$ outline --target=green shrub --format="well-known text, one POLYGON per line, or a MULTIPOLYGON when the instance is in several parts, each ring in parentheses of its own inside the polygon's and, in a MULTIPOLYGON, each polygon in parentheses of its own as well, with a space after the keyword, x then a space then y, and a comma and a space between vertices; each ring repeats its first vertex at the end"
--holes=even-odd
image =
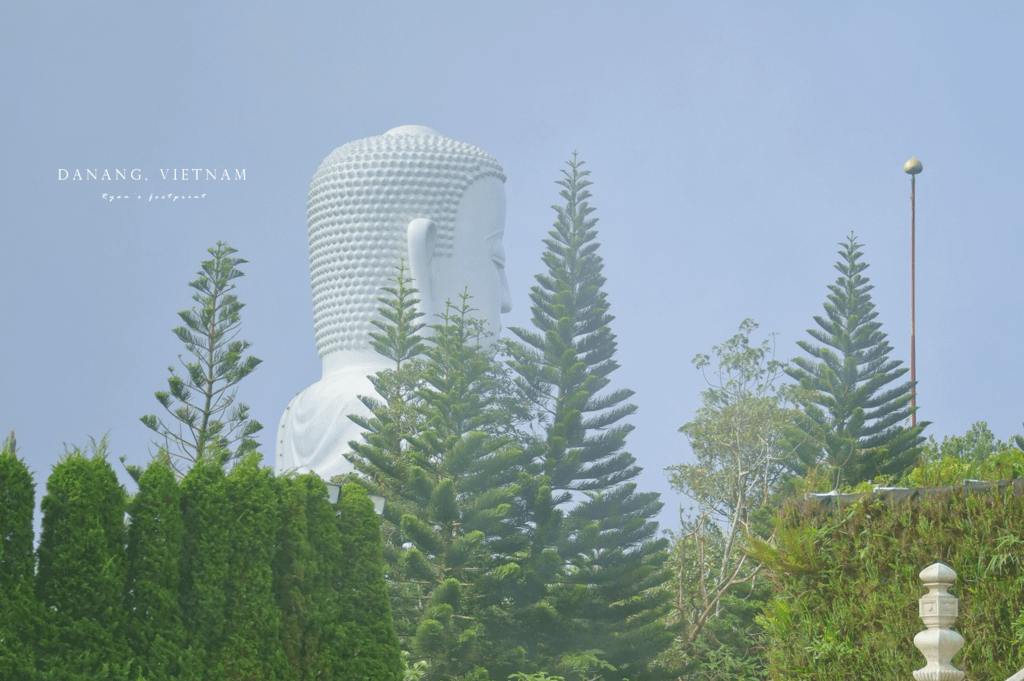
POLYGON ((959 577, 951 592, 960 599, 960 616, 954 627, 967 641, 953 664, 966 671, 968 679, 1005 678, 1024 664, 1024 497, 1024 484, 979 491, 953 488, 941 493, 921 494, 908 501, 883 500, 879 495, 866 495, 853 503, 832 508, 809 502, 789 504, 781 510, 774 545, 754 540, 753 554, 768 567, 774 595, 759 620, 770 638, 768 655, 771 678, 840 681, 844 679, 909 679, 926 661, 913 644, 914 635, 925 628, 918 616, 918 599, 925 591, 917 573, 938 560, 955 569, 959 577))

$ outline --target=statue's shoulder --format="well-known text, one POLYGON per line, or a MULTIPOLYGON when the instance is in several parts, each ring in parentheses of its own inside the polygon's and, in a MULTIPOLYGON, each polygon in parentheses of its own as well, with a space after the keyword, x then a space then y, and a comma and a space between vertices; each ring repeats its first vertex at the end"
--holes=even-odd
POLYGON ((315 470, 324 477, 351 470, 351 466, 340 456, 347 449, 349 440, 358 440, 363 430, 348 417, 353 414, 367 416, 370 412, 360 399, 361 395, 379 399, 362 368, 354 367, 330 373, 295 396, 284 411, 279 423, 277 441, 275 446, 278 470, 315 470))
POLYGON ((339 370, 326 375, 297 394, 290 402, 285 411, 284 418, 304 420, 322 415, 332 418, 340 413, 345 414, 365 411, 365 408, 359 396, 377 397, 368 376, 374 372, 374 368, 369 368, 369 374, 364 372, 365 367, 339 370))

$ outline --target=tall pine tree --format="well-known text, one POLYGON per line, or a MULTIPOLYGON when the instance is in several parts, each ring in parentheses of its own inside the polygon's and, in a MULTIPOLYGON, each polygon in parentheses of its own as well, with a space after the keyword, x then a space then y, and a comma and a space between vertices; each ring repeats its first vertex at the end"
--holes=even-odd
POLYGON ((127 638, 143 677, 152 681, 176 679, 180 674, 197 671, 196 660, 190 658, 178 600, 183 532, 178 484, 167 453, 162 449, 140 475, 138 481, 139 489, 129 505, 130 524, 128 529, 127 570, 124 599, 128 619, 127 638))
MULTIPOLYGON (((391 529, 399 527, 401 515, 411 507, 405 505, 404 479, 408 472, 409 459, 406 455, 408 438, 417 436, 423 421, 417 406, 416 391, 424 386, 422 378, 424 343, 420 333, 426 325, 420 319, 424 316, 417 308, 420 301, 416 296, 417 292, 403 260, 398 266, 389 286, 383 287, 378 310, 382 318, 373 320, 379 331, 371 333, 371 344, 377 353, 394 362, 394 368, 368 377, 380 399, 369 396, 359 396, 372 416, 352 415, 348 417, 364 429, 363 442, 352 442, 354 455, 349 457, 357 471, 363 474, 376 493, 388 499, 385 513, 391 524, 384 530, 386 538, 391 529)), ((391 542, 385 541, 385 555, 391 542)))
POLYGON ((35 483, 25 463, 17 457, 15 440, 13 431, 0 450, 0 614, 0 679, 37 679, 36 641, 41 637, 41 610, 33 592, 35 568, 33 517, 35 502, 35 483))
POLYGON ((130 655, 125 638, 125 612, 121 601, 125 580, 125 493, 107 459, 106 438, 83 449, 75 448, 65 454, 53 470, 47 482, 47 493, 41 503, 43 514, 36 580, 36 595, 46 609, 48 630, 40 644, 49 678, 74 679, 128 679, 130 655))
POLYGON ((194 359, 190 362, 179 357, 186 375, 180 376, 174 366, 169 366, 168 390, 155 392, 158 402, 175 419, 167 424, 155 415, 142 416, 140 420, 149 428, 164 438, 168 451, 187 462, 178 471, 181 475, 209 449, 216 450, 221 463, 238 459, 257 448, 257 442, 253 437, 263 426, 248 415, 248 406, 236 400, 237 384, 256 369, 262 360, 242 354, 252 345, 249 341, 237 340, 241 323, 240 311, 244 306, 232 292, 235 288, 234 280, 245 275, 236 266, 247 263, 245 259, 230 257, 238 251, 221 242, 208 249, 212 259, 201 262, 199 278, 188 285, 196 291, 192 297, 199 307, 178 312, 185 325, 172 330, 194 359))
POLYGON ((351 458, 367 484, 386 496, 385 552, 397 627, 406 647, 427 664, 427 679, 466 677, 484 672, 497 679, 521 669, 523 651, 507 637, 508 593, 519 572, 515 560, 526 544, 525 519, 517 493, 528 459, 511 434, 521 416, 504 391, 512 387, 489 347, 480 343, 485 331, 474 318, 466 295, 458 306, 449 304, 417 358, 400 359, 403 347, 415 347, 415 291, 398 280, 382 303, 395 312, 377 337, 378 352, 396 361, 396 369, 379 372, 371 379, 383 401, 364 399, 373 416, 355 420, 367 430, 351 458))
POLYGON ((870 266, 861 260, 861 246, 851 232, 847 242, 841 244, 840 259, 835 266, 841 275, 829 287, 830 293, 824 306, 826 315, 813 317, 818 327, 807 331, 816 343, 798 340, 798 346, 808 355, 794 358, 786 373, 800 384, 794 395, 804 414, 787 435, 795 454, 790 466, 796 474, 804 475, 813 467, 824 466, 837 489, 842 484, 853 485, 879 475, 898 476, 915 464, 918 446, 925 440, 921 433, 929 422, 920 422, 915 428, 903 424, 916 409, 910 406, 912 382, 897 382, 907 371, 901 361, 888 358, 892 349, 877 317, 869 292, 874 288, 863 273, 870 266))
POLYGON ((662 506, 656 493, 639 493, 633 480, 640 472, 634 457, 625 450, 626 437, 634 427, 624 420, 637 410, 628 400, 634 392, 624 389, 607 390, 615 368, 616 342, 604 287, 603 264, 589 198, 587 174, 575 154, 559 183, 565 206, 553 206, 558 216, 542 257, 548 273, 538 275, 531 291, 533 329, 511 328, 522 343, 513 347, 512 365, 545 414, 544 446, 538 462, 541 481, 532 510, 549 537, 536 536, 531 552, 531 569, 544 574, 548 542, 554 537, 562 561, 572 566, 550 592, 563 625, 556 630, 557 640, 535 640, 530 645, 562 652, 558 670, 570 675, 578 673, 579 640, 594 650, 594 664, 615 666, 615 671, 606 670, 604 678, 627 678, 644 674, 647 667, 671 641, 671 635, 659 621, 667 606, 667 593, 656 588, 664 582, 667 541, 658 538, 655 518, 662 506))
POLYGON ((282 518, 277 540, 277 550, 273 567, 274 591, 281 612, 283 647, 294 681, 307 681, 329 677, 339 658, 337 654, 346 627, 339 619, 339 596, 333 575, 344 561, 345 554, 333 507, 327 499, 327 487, 315 472, 301 475, 276 479, 282 518))
POLYGON ((208 672, 211 656, 219 651, 226 641, 227 619, 226 609, 230 575, 231 523, 232 505, 227 495, 224 469, 211 456, 205 455, 198 459, 180 483, 181 511, 184 533, 179 585, 179 602, 188 645, 204 665, 203 672, 197 679, 212 679, 208 672))
POLYGON ((289 677, 288 665, 281 639, 281 614, 274 597, 272 571, 277 535, 281 518, 278 508, 278 494, 271 469, 260 467, 261 455, 253 451, 240 460, 225 478, 223 488, 228 504, 230 527, 228 538, 228 578, 226 582, 224 643, 216 650, 210 651, 210 667, 206 676, 215 679, 280 681, 289 677))
POLYGON ((408 450, 408 438, 418 435, 422 422, 414 392, 423 385, 420 375, 424 345, 420 333, 424 326, 415 287, 403 260, 378 299, 381 319, 373 321, 379 331, 371 333, 371 343, 378 354, 394 362, 393 368, 368 377, 378 397, 364 396, 359 397, 372 415, 349 415, 351 419, 364 429, 363 442, 352 442, 353 453, 348 458, 372 492, 386 499, 382 529, 384 561, 388 567, 393 619, 404 649, 408 650, 420 616, 420 605, 430 585, 404 579, 399 566, 405 556, 404 540, 400 531, 402 517, 407 513, 416 513, 417 503, 410 489, 412 469, 421 467, 408 450))
POLYGON ((381 543, 380 521, 364 488, 349 482, 341 491, 337 505, 337 520, 344 552, 342 567, 344 577, 340 595, 338 614, 340 620, 345 623, 346 631, 340 650, 340 664, 335 671, 335 678, 358 679, 372 679, 376 681, 401 681, 404 670, 398 639, 395 632, 385 579, 381 543))

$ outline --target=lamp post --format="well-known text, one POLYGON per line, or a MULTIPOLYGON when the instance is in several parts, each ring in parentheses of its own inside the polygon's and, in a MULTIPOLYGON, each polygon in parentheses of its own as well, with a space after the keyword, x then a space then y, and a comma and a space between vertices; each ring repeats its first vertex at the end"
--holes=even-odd
POLYGON ((912 427, 916 427, 916 372, 915 339, 915 192, 916 176, 924 169, 920 161, 913 157, 904 164, 904 171, 911 176, 911 341, 911 406, 915 410, 912 414, 912 427))
MULTIPOLYGON (((326 484, 328 488, 328 500, 332 505, 336 504, 340 494, 341 485, 335 483, 327 482, 326 484)), ((385 499, 383 496, 373 495, 369 495, 374 507, 375 512, 378 516, 382 516, 385 503, 385 499)))

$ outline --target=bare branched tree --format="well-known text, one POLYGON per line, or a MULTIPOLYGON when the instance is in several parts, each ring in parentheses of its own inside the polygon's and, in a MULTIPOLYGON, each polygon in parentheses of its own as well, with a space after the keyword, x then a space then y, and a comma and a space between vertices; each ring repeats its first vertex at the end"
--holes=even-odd
POLYGON ((698 641, 712 619, 721 616, 725 597, 741 593, 740 599, 751 597, 760 569, 744 551, 747 536, 770 536, 773 500, 787 474, 782 462, 787 453, 783 430, 795 417, 777 383, 786 366, 775 358, 774 338, 752 346, 749 337, 758 325, 748 318, 740 326, 738 334, 713 349, 715 359, 699 353, 692 362, 703 372, 709 387, 702 392, 702 404, 692 420, 679 429, 688 439, 696 461, 673 465, 666 469, 673 488, 688 495, 696 503, 689 515, 682 518, 682 531, 676 541, 677 565, 675 609, 681 628, 675 652, 684 659, 693 658, 698 641), (708 369, 717 364, 709 378, 708 369))

